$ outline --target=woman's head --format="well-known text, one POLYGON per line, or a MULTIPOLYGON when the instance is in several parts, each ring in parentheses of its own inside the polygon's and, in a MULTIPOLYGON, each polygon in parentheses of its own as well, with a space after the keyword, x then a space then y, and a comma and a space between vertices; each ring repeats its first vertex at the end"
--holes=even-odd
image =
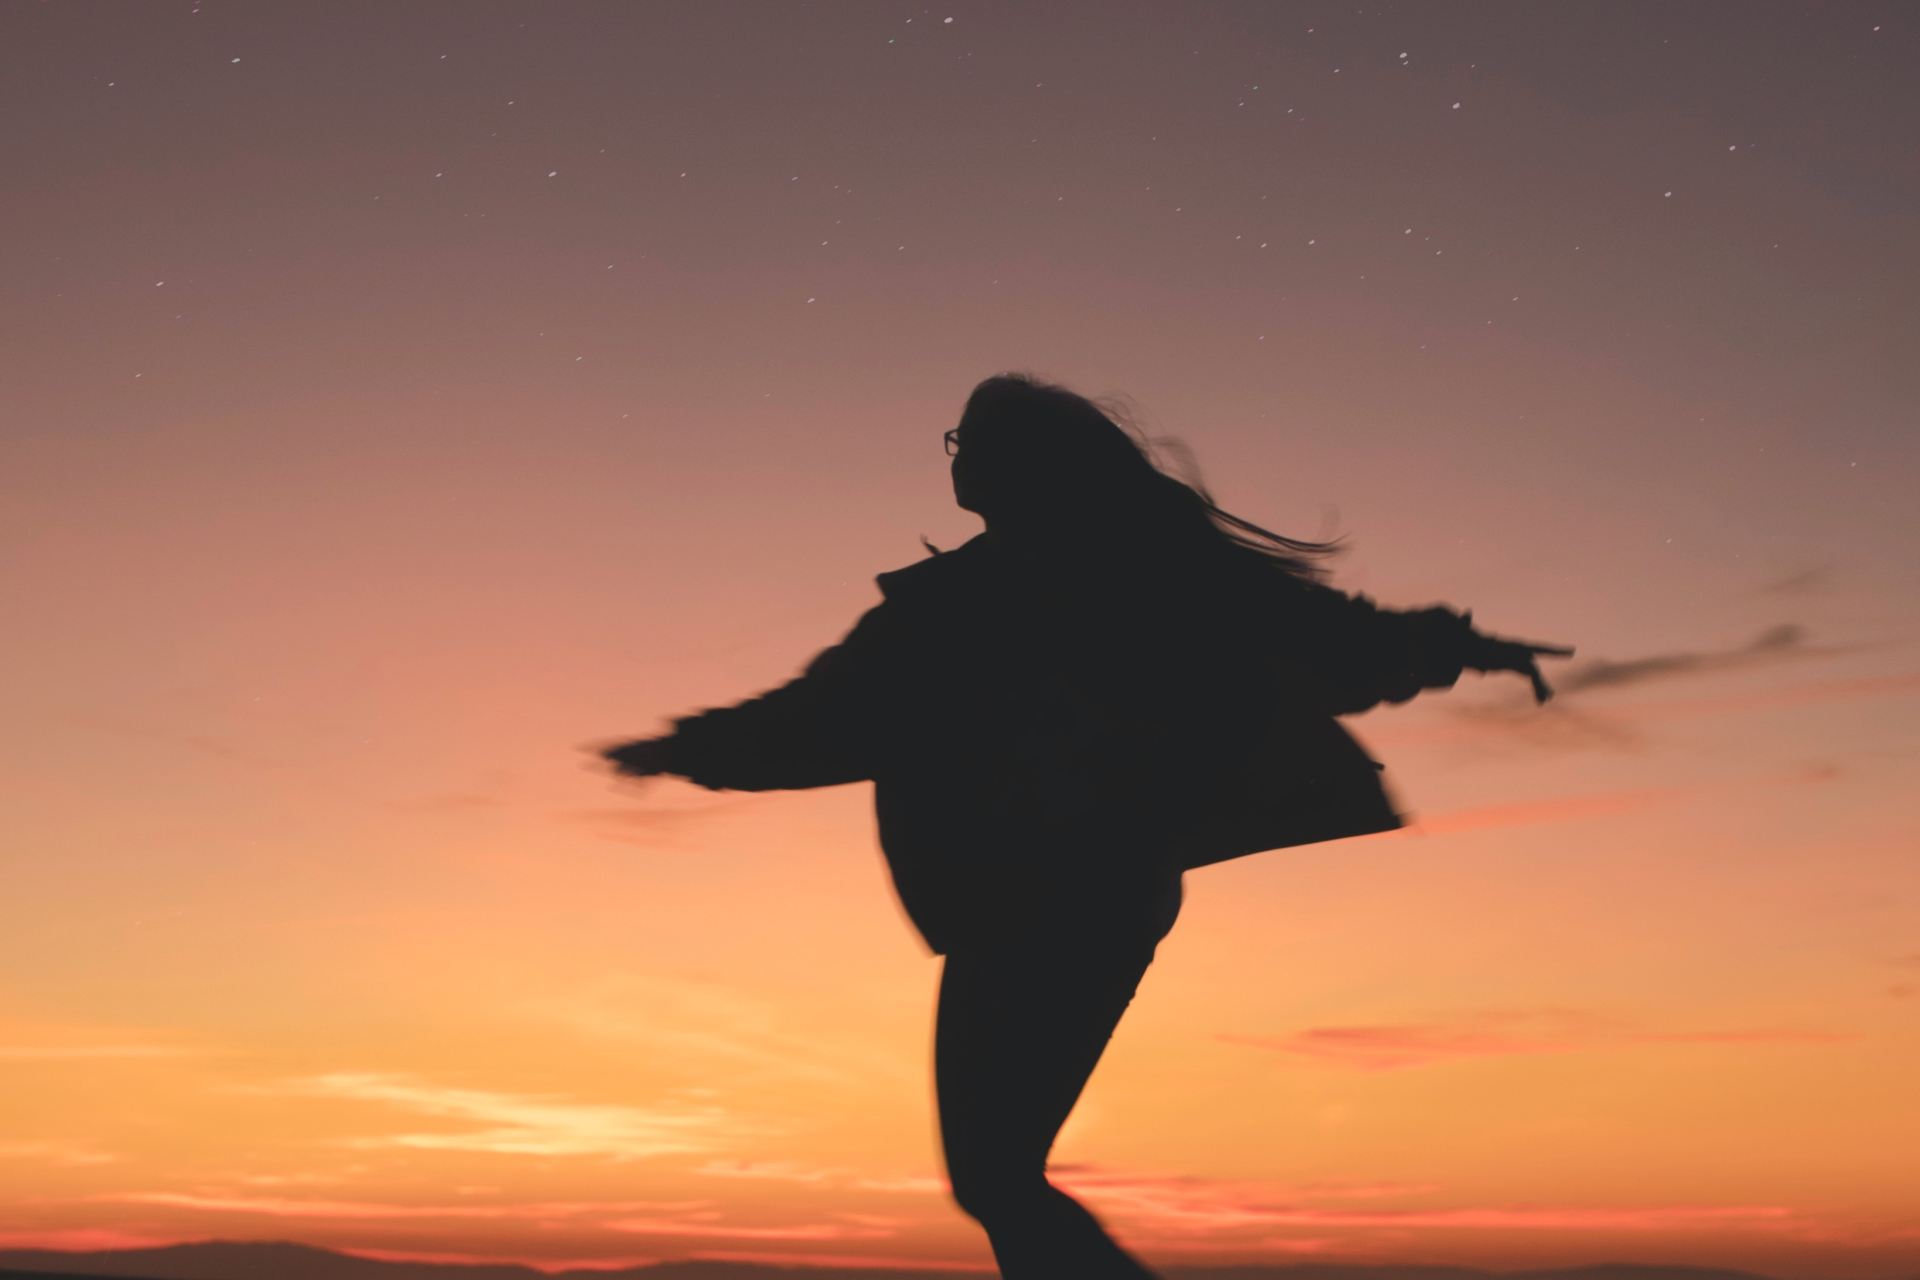
POLYGON ((1138 491, 1154 468, 1132 437, 1089 400, 1062 388, 1015 373, 984 379, 970 394, 956 431, 959 446, 951 467, 957 503, 996 524, 1023 531, 1074 524, 1138 491))
MULTIPOLYGON (((1254 551, 1294 576, 1317 580, 1325 571, 1304 557, 1339 551, 1338 545, 1287 539, 1218 509, 1197 473, 1191 481, 1178 478, 1157 466, 1151 444, 1130 427, 1116 404, 1101 405, 1061 386, 1018 372, 988 377, 974 388, 961 415, 951 470, 956 501, 963 508, 980 514, 994 533, 1036 539, 1086 538, 1174 552, 1254 551)), ((1161 440, 1183 452, 1178 441, 1161 440)))

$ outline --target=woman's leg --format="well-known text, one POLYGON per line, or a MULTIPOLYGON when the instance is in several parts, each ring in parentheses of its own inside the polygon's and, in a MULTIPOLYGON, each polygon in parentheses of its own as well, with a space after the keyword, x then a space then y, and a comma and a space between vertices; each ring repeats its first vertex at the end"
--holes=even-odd
POLYGON ((942 971, 935 1035, 935 1075, 943 1150, 954 1199, 986 1230, 1004 1280, 1142 1280, 1156 1275, 1119 1246, 1086 1208, 1044 1178, 1047 1153, 1101 1055, 1154 953, 1154 941, 948 954, 942 971))

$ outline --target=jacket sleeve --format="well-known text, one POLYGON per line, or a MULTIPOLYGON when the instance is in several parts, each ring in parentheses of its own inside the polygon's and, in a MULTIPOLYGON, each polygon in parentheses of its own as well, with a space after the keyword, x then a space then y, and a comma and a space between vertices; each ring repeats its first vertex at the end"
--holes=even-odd
POLYGON ((816 655, 795 679, 748 700, 673 720, 674 730, 666 739, 667 770, 707 789, 755 791, 816 788, 872 779, 871 715, 880 670, 890 656, 898 621, 885 602, 868 610, 840 642, 816 655))
POLYGON ((1471 627, 1471 611, 1460 612, 1440 605, 1414 610, 1383 609, 1364 594, 1351 595, 1315 583, 1306 593, 1306 605, 1296 623, 1305 631, 1301 648, 1307 659, 1306 677, 1315 685, 1314 696, 1331 715, 1347 715, 1365 711, 1381 703, 1404 703, 1424 690, 1452 688, 1464 669, 1475 665, 1481 636, 1471 627))

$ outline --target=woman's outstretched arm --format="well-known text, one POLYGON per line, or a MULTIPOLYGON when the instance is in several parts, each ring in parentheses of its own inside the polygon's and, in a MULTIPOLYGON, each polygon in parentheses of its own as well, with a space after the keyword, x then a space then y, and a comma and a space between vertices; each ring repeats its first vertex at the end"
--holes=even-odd
POLYGON ((708 789, 753 791, 815 788, 871 779, 872 775, 870 724, 875 680, 890 648, 896 621, 884 602, 868 610, 842 641, 816 655, 793 680, 738 704, 714 708, 674 720, 669 735, 609 747, 601 753, 629 774, 672 773, 708 789))
POLYGON ((1306 634, 1313 673, 1331 715, 1356 714, 1383 703, 1403 703, 1425 690, 1452 688, 1464 670, 1516 672, 1530 676, 1538 703, 1553 695, 1534 663, 1537 655, 1571 656, 1573 648, 1530 644, 1478 632, 1471 624, 1472 613, 1438 605, 1414 610, 1384 609, 1364 594, 1349 595, 1327 586, 1310 585, 1306 593, 1307 606, 1298 622, 1306 634))

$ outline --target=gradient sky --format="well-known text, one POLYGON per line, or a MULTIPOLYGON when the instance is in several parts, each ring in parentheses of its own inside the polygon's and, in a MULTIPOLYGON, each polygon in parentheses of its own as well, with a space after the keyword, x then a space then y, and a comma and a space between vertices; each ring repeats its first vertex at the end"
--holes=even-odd
POLYGON ((890 897, 864 786, 756 795, 614 781, 577 750, 781 684, 879 598, 872 577, 980 530, 953 502, 940 437, 979 378, 1017 368, 1129 401, 1143 430, 1185 440, 1223 507, 1295 537, 1351 536, 1335 584, 1402 608, 1447 601, 1493 632, 1579 646, 1547 708, 1503 675, 1348 720, 1419 823, 1408 831, 1261 855, 1190 874, 1186 909, 1054 1151, 1058 1176, 1151 1261, 1687 1262, 1866 1280, 1920 1267, 1920 806, 1915 805, 1920 344, 1920 37, 1911 5, 1883 4, 569 3, 13 3, 0 4, 0 574, 5 843, 0 872, 0 1245, 78 1248, 220 1237, 300 1240, 374 1255, 570 1262, 696 1257, 988 1267, 985 1240, 945 1197, 928 1065, 937 970, 890 897))

